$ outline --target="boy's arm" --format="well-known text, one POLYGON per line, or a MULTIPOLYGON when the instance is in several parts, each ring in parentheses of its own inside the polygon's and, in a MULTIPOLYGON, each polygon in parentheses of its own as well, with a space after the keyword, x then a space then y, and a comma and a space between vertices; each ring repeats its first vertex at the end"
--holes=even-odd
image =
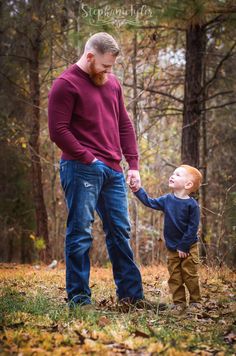
POLYGON ((165 199, 165 197, 163 196, 153 199, 155 198, 150 198, 146 192, 143 188, 140 188, 137 192, 133 192, 136 196, 144 205, 153 209, 164 211, 165 199))
POLYGON ((192 244, 196 242, 196 237, 200 220, 200 210, 198 205, 191 207, 189 221, 188 227, 177 247, 177 250, 181 252, 188 253, 190 248, 192 244))

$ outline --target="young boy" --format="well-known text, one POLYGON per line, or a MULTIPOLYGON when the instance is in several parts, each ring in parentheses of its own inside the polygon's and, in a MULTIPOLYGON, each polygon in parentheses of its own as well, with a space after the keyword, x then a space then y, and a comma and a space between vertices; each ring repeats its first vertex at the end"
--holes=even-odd
POLYGON ((173 173, 169 179, 169 186, 174 192, 154 199, 149 197, 142 187, 137 191, 130 185, 131 189, 140 201, 145 205, 150 208, 163 211, 165 215, 164 220, 164 236, 168 254, 169 287, 173 300, 173 314, 180 314, 186 309, 186 302, 185 285, 190 293, 190 310, 198 309, 200 300, 201 300, 198 272, 199 257, 197 240, 198 241, 197 233, 199 224, 200 216, 199 206, 196 200, 190 197, 189 194, 196 191, 200 186, 202 179, 201 173, 195 168, 188 165, 180 165, 173 173))

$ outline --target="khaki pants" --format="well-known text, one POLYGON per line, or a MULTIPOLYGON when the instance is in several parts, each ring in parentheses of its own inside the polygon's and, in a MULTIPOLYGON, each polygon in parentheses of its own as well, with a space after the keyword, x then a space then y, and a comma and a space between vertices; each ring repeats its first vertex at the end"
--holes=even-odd
POLYGON ((168 279, 169 288, 173 298, 173 301, 175 304, 184 303, 186 304, 186 298, 185 285, 190 293, 190 302, 199 302, 201 299, 198 270, 199 262, 199 256, 198 245, 196 242, 190 249, 189 256, 186 258, 179 258, 178 252, 174 251, 168 250, 168 261, 169 281, 168 279))

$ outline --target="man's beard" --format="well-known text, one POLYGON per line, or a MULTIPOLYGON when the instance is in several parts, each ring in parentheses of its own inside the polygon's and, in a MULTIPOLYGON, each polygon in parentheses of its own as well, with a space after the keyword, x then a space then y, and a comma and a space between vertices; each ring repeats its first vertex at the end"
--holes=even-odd
POLYGON ((90 72, 89 74, 92 81, 96 86, 102 86, 106 83, 108 79, 107 77, 107 73, 101 72, 102 73, 97 73, 95 69, 95 63, 93 60, 90 65, 90 72))

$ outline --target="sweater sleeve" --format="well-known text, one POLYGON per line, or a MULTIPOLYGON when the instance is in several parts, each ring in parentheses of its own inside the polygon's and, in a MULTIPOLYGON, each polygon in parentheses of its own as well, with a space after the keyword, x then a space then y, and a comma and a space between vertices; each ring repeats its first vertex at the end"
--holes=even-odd
POLYGON ((49 94, 48 111, 48 116, 49 132, 51 140, 63 151, 71 155, 83 163, 88 164, 95 158, 93 154, 86 148, 82 146, 73 134, 70 129, 70 124, 72 116, 74 106, 75 102, 75 94, 72 87, 70 83, 63 79, 57 79, 54 83, 52 88, 49 94))
POLYGON ((123 155, 124 155, 127 162, 128 162, 130 170, 131 169, 138 170, 139 168, 138 151, 137 145, 134 128, 125 107, 122 90, 119 84, 120 89, 119 94, 119 124, 120 142, 122 150, 123 155))
POLYGON ((195 206, 191 206, 190 211, 189 222, 188 227, 177 247, 178 250, 188 253, 192 244, 196 242, 196 238, 199 224, 200 220, 200 210, 198 205, 196 204, 195 206))
POLYGON ((134 193, 139 200, 146 206, 156 210, 159 210, 164 211, 165 209, 165 196, 162 196, 158 198, 150 198, 146 192, 143 188, 141 188, 136 192, 134 193))

